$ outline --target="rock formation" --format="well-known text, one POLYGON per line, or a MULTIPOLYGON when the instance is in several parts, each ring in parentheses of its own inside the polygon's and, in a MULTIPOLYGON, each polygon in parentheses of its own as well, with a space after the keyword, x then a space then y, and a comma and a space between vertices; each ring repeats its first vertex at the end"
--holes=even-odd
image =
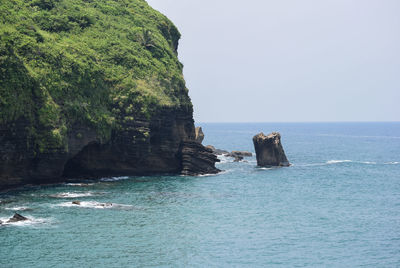
POLYGON ((28 220, 29 219, 17 213, 15 213, 13 217, 8 220, 7 223, 11 223, 16 222, 28 220))
POLYGON ((203 174, 217 174, 220 170, 215 167, 214 163, 220 161, 215 154, 213 154, 212 150, 205 147, 195 141, 187 141, 183 143, 181 151, 182 167, 182 175, 195 175, 200 173, 203 174))
POLYGON ((211 150, 214 154, 219 155, 224 155, 229 153, 228 151, 220 149, 218 149, 211 145, 209 145, 205 146, 205 147, 211 150))
POLYGON ((234 162, 239 162, 243 160, 245 156, 246 157, 251 157, 252 155, 252 153, 251 152, 243 151, 233 151, 230 153, 224 155, 228 157, 232 157, 234 158, 234 162))
POLYGON ((195 141, 199 143, 202 143, 203 139, 204 141, 204 137, 205 137, 201 127, 196 127, 195 132, 195 141))
POLYGON ((229 154, 234 155, 236 155, 246 157, 251 157, 253 154, 251 152, 245 151, 233 151, 229 154))
POLYGON ((216 149, 215 147, 211 145, 207 145, 206 148, 210 149, 214 154, 219 155, 223 155, 227 157, 231 157, 234 158, 234 162, 239 162, 243 160, 245 156, 246 157, 251 157, 252 155, 252 153, 251 152, 243 151, 235 151, 229 152, 225 150, 220 149, 216 149))
POLYGON ((263 132, 258 134, 253 137, 253 141, 256 153, 257 165, 262 167, 271 166, 289 166, 290 164, 286 156, 281 143, 281 136, 278 132, 274 132, 266 136, 263 132))
POLYGON ((216 159, 212 152, 195 142, 196 138, 192 106, 182 73, 183 65, 178 61, 177 52, 180 33, 166 17, 155 11, 143 0, 132 0, 127 2, 113 1, 117 13, 105 14, 101 7, 104 3, 98 0, 87 1, 77 0, 65 6, 62 1, 53 1, 51 6, 45 7, 36 1, 30 5, 20 1, 6 7, 0 2, 0 8, 11 8, 10 12, 4 14, 3 19, 10 22, 5 30, 0 33, 0 189, 30 184, 51 183, 80 178, 98 178, 108 176, 167 174, 187 174, 194 175, 217 172, 215 165, 216 159), (68 21, 61 26, 57 22, 60 18, 68 21), (45 19, 51 11, 52 19, 45 19), (57 38, 61 35, 69 38, 57 38))

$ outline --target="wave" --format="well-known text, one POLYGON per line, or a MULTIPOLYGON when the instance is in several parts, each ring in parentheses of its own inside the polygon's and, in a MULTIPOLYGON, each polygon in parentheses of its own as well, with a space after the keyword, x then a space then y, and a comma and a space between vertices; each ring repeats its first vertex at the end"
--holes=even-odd
POLYGON ((66 207, 77 207, 86 208, 105 209, 132 209, 135 208, 131 205, 120 204, 114 203, 103 203, 95 201, 85 201, 77 202, 73 201, 75 202, 65 202, 57 205, 55 206, 66 207))
POLYGON ((344 160, 329 160, 323 163, 319 163, 301 164, 292 164, 292 166, 300 166, 304 167, 311 166, 321 166, 338 164, 349 163, 357 164, 370 165, 395 165, 400 164, 400 162, 390 162, 380 163, 372 161, 362 161, 344 160))
POLYGON ((333 164, 344 163, 348 163, 353 161, 350 160, 330 160, 324 163, 329 164, 333 164))
POLYGON ((16 211, 25 211, 32 210, 31 208, 23 206, 19 207, 13 207, 5 208, 5 210, 16 211))
POLYGON ((221 164, 230 162, 234 162, 233 161, 232 158, 228 157, 224 155, 217 155, 217 158, 221 161, 216 163, 217 164, 221 164), (232 161, 230 161, 231 159, 232 161))
POLYGON ((348 163, 364 164, 369 165, 374 165, 378 164, 377 162, 369 161, 360 161, 344 160, 330 160, 325 163, 327 164, 331 164, 348 163))
POLYGON ((105 182, 112 182, 121 180, 125 180, 131 178, 128 176, 122 176, 120 177, 114 177, 104 178, 100 179, 100 181, 105 182))
POLYGON ((70 198, 87 197, 92 196, 95 194, 92 192, 63 192, 65 193, 60 193, 52 195, 50 195, 50 197, 59 198, 70 198))
POLYGON ((26 215, 27 220, 15 222, 6 222, 10 219, 8 218, 0 218, 0 221, 4 222, 0 225, 1 226, 17 226, 24 227, 35 226, 44 224, 48 224, 53 222, 53 219, 51 218, 36 218, 29 215, 26 215))
POLYGON ((278 168, 276 167, 257 167, 258 170, 272 170, 278 168))
POLYGON ((91 186, 95 184, 93 183, 67 183, 64 185, 71 186, 82 186, 80 187, 91 186))
MULTIPOLYGON (((227 170, 221 170, 221 171, 217 173, 213 173, 198 175, 195 176, 197 177, 205 177, 216 176, 228 173, 230 172, 227 170)), ((186 175, 181 175, 184 176, 186 175)))

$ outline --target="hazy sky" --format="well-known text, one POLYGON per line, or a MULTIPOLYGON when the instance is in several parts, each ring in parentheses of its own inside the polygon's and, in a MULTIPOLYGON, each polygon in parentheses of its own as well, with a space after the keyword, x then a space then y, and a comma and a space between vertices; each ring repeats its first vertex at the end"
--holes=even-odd
POLYGON ((194 106, 196 122, 277 122, 312 121, 400 121, 400 0, 248 0, 244 1, 226 0, 148 0, 149 4, 170 18, 179 29, 182 35, 179 48, 179 57, 185 66, 184 74, 194 106))

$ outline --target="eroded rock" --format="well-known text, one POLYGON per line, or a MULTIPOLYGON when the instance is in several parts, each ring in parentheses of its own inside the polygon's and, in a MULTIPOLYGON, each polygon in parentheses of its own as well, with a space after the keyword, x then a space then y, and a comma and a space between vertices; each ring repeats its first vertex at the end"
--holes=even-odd
POLYGON ((203 142, 205 136, 203 132, 201 127, 196 127, 195 130, 195 138, 196 142, 201 143, 202 143, 202 140, 203 142))
POLYGON ((208 146, 204 146, 208 149, 212 150, 213 153, 217 155, 224 155, 229 153, 228 151, 220 149, 218 149, 211 145, 206 145, 208 146))
POLYGON ((17 213, 15 213, 14 216, 7 221, 9 223, 17 222, 22 221, 28 220, 29 219, 17 213))
POLYGON ((252 153, 251 152, 243 151, 232 151, 232 152, 225 155, 228 157, 232 157, 234 158, 234 162, 239 162, 243 160, 245 156, 246 157, 251 157, 252 155, 252 153))
POLYGON ((262 167, 275 166, 289 166, 290 164, 286 156, 281 143, 281 136, 279 132, 274 132, 266 136, 263 132, 258 134, 253 137, 253 141, 256 153, 257 165, 262 167))
POLYGON ((252 153, 247 151, 233 151, 229 154, 234 155, 236 155, 244 157, 251 157, 252 155, 252 153))
POLYGON ((239 162, 243 160, 245 156, 246 157, 251 157, 252 155, 252 153, 251 152, 243 151, 232 151, 231 153, 225 154, 225 156, 234 158, 234 162, 239 162))
POLYGON ((182 170, 181 173, 183 175, 194 175, 215 174, 221 171, 215 167, 215 163, 220 161, 211 149, 205 147, 199 143, 195 141, 187 141, 182 144, 181 155, 182 170))

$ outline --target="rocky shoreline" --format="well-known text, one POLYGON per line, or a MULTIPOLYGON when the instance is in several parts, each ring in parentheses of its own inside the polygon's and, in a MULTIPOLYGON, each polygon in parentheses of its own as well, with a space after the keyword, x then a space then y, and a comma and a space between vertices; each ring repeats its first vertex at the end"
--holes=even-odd
POLYGON ((30 137, 23 131, 24 121, 16 122, 14 126, 6 125, 0 125, 0 178, 0 190, 31 184, 45 184, 62 182, 72 179, 94 179, 111 176, 125 176, 167 174, 200 175, 218 173, 215 163, 219 161, 212 151, 197 142, 193 118, 191 109, 183 110, 173 110, 163 109, 150 120, 138 120, 124 126, 123 131, 114 131, 110 140, 104 143, 101 140, 91 128, 86 126, 76 126, 72 128, 68 136, 68 151, 58 151, 35 154, 27 146, 30 137))

